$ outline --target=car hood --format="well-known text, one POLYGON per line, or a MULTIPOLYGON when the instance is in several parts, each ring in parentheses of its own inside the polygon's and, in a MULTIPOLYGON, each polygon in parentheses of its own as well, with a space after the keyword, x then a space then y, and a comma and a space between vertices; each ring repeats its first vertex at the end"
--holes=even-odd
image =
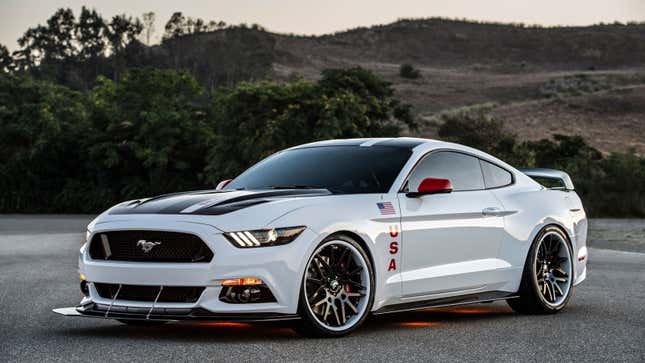
POLYGON ((150 198, 131 201, 117 205, 109 211, 109 214, 182 214, 205 215, 220 215, 229 213, 252 206, 288 198, 299 198, 330 195, 331 193, 324 189, 309 189, 305 190, 290 189, 286 190, 261 190, 251 191, 243 190, 221 191, 202 191, 168 194, 150 198))
POLYGON ((332 195, 327 189, 287 189, 285 190, 264 190, 198 191, 163 195, 151 198, 134 200, 118 204, 99 216, 95 222, 100 224, 114 222, 135 222, 148 223, 153 219, 160 221, 176 221, 207 224, 223 231, 234 230, 238 228, 263 227, 272 221, 296 209, 313 204, 332 195))

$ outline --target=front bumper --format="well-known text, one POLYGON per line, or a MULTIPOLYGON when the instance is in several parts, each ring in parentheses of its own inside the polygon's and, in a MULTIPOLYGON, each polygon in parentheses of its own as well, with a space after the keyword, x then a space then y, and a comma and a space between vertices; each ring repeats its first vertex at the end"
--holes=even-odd
POLYGON ((192 233, 201 238, 215 254, 209 263, 175 263, 107 261, 91 259, 85 247, 81 249, 79 260, 79 273, 83 274, 88 282, 89 294, 73 312, 68 308, 64 308, 67 315, 93 316, 120 319, 193 320, 238 320, 245 316, 252 320, 267 317, 280 320, 292 318, 296 314, 302 274, 310 250, 318 238, 317 234, 307 228, 294 242, 280 246, 242 249, 232 246, 217 228, 206 224, 177 220, 172 216, 139 216, 134 220, 122 220, 97 224, 93 233, 118 230, 148 230, 192 233), (157 286, 197 286, 206 288, 195 303, 146 302, 104 298, 99 295, 94 283, 157 286), (223 280, 243 277, 261 278, 275 298, 276 302, 237 304, 220 301, 223 280), (108 315, 101 306, 112 306, 108 315))

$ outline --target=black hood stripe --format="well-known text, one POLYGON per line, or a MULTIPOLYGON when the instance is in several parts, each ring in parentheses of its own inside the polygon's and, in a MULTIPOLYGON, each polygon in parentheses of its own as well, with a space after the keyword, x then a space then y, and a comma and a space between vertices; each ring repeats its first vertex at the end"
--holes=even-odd
POLYGON ((109 214, 178 214, 183 210, 193 205, 204 202, 213 198, 213 196, 220 193, 215 191, 209 192, 204 192, 200 191, 195 193, 178 193, 168 194, 151 198, 140 203, 136 204, 131 203, 126 205, 113 208, 109 214))
POLYGON ((115 207, 108 213, 117 215, 122 214, 203 214, 207 215, 222 214, 221 211, 228 210, 232 211, 258 204, 268 202, 265 198, 297 197, 318 196, 332 194, 324 189, 300 190, 289 189, 291 190, 247 191, 240 192, 232 190, 228 191, 203 191, 168 194, 151 198, 143 201, 139 203, 133 202, 120 206, 115 207), (234 204, 238 205, 234 208, 224 208, 234 204), (192 206, 191 210, 181 213, 181 212, 192 206), (211 203, 209 201, 223 198, 223 200, 216 200, 211 203), (197 208, 199 204, 203 204, 203 207, 197 208), (230 198, 225 197, 230 193, 230 198), (253 202, 255 199, 258 203, 253 202))
POLYGON ((226 204, 235 203, 243 201, 260 198, 265 198, 285 196, 291 196, 293 197, 298 196, 327 195, 331 194, 328 190, 324 189, 318 189, 296 190, 288 189, 290 190, 284 190, 260 191, 256 193, 241 196, 229 199, 216 204, 218 206, 226 204))

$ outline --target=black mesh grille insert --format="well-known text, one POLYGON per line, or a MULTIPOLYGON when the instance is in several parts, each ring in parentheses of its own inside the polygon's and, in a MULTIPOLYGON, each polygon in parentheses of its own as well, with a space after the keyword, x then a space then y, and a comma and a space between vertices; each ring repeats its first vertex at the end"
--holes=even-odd
MULTIPOLYGON (((206 287, 182 286, 164 286, 157 302, 178 303, 193 303, 198 300, 205 288, 206 287)), ((121 285, 117 300, 125 300, 149 302, 154 302, 160 290, 160 286, 121 285)), ((113 299, 119 288, 119 284, 97 283, 93 283, 98 293, 102 298, 113 299)))
POLYGON ((92 259, 120 261, 161 262, 210 262, 214 254, 199 237, 191 234, 174 232, 154 231, 114 231, 95 234, 92 239, 89 252, 92 259))

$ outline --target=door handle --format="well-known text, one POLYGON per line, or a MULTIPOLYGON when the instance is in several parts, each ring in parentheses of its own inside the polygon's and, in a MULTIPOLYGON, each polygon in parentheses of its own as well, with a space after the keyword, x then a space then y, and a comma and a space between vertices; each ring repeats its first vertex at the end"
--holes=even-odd
POLYGON ((487 207, 482 210, 482 214, 485 216, 499 216, 504 214, 502 213, 504 213, 502 209, 497 207, 487 207))

